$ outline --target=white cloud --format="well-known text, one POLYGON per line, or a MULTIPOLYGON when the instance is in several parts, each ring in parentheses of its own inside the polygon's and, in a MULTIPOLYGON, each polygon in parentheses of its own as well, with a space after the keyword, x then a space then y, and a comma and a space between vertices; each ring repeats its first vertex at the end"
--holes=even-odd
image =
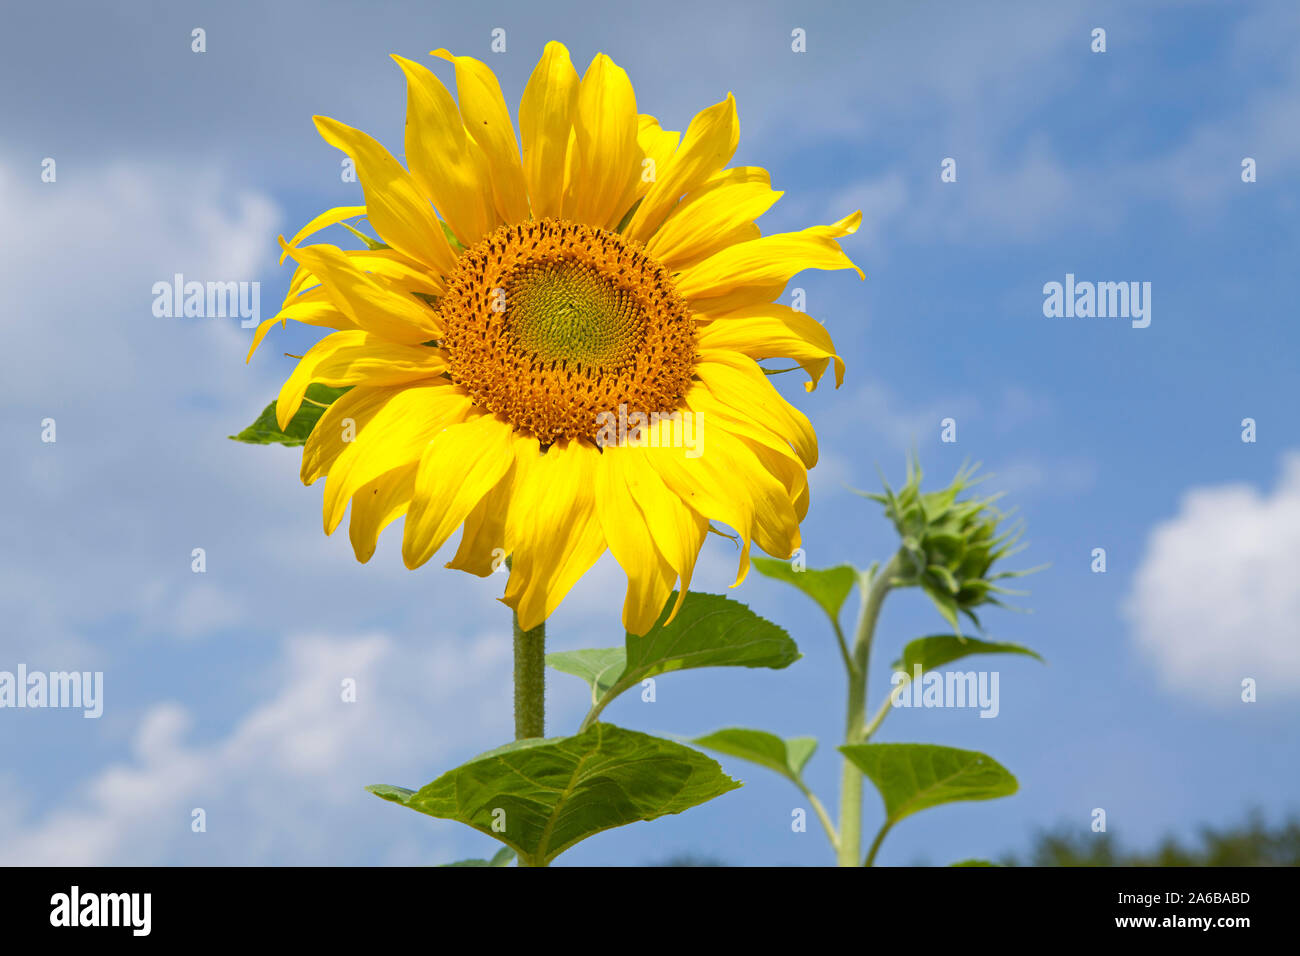
POLYGON ((259 676, 269 693, 222 737, 190 742, 196 718, 188 707, 169 701, 152 705, 133 731, 131 757, 109 763, 66 791, 69 797, 50 809, 44 802, 24 801, 36 818, 26 820, 9 781, 9 799, 0 801, 0 865, 147 865, 185 863, 233 864, 370 862, 445 863, 457 852, 481 852, 483 838, 410 814, 427 838, 410 846, 411 821, 362 789, 366 784, 383 782, 417 787, 471 754, 509 737, 509 627, 465 640, 452 637, 410 646, 382 633, 351 637, 304 636, 288 640, 278 658, 259 676), (357 681, 357 702, 343 703, 340 691, 345 677, 357 681), (207 832, 193 833, 190 826, 194 807, 206 810, 207 832))
POLYGON ((6 289, 5 342, 11 361, 0 384, 4 407, 0 425, 13 464, 0 479, 5 500, 25 503, 5 516, 14 546, 0 554, 0 609, 9 625, 5 654, 31 658, 61 654, 85 667, 97 663, 103 652, 83 640, 83 623, 112 614, 145 615, 155 624, 194 635, 236 623, 238 603, 216 586, 196 587, 194 576, 158 584, 166 568, 182 569, 192 546, 185 528, 219 497, 212 490, 234 477, 218 450, 231 423, 246 415, 249 391, 260 397, 271 387, 267 371, 246 369, 242 360, 250 333, 234 319, 159 319, 152 314, 152 285, 180 272, 201 280, 255 280, 274 260, 273 236, 281 215, 272 200, 213 171, 178 172, 161 165, 119 163, 104 168, 62 164, 55 183, 41 183, 38 170, 0 159, 0 204, 17 227, 0 231, 0 284, 6 289), (41 422, 48 417, 56 421, 57 442, 41 442, 41 422))
POLYGON ((1246 484, 1232 484, 1193 489, 1184 496, 1178 515, 1153 529, 1126 608, 1138 646, 1152 659, 1165 686, 1200 700, 1227 704, 1240 699, 1241 681, 1248 676, 1258 681, 1260 700, 1300 694, 1300 576, 1295 570, 1300 554, 1300 452, 1286 457, 1280 481, 1270 495, 1246 484))
POLYGON ((273 201, 258 192, 238 187, 215 171, 185 176, 163 167, 123 163, 105 168, 60 169, 58 181, 44 184, 31 170, 20 176, 17 164, 0 162, 0 205, 19 227, 0 232, 0 277, 7 294, 6 348, 24 360, 12 363, 0 386, 4 399, 30 406, 34 399, 64 403, 144 392, 155 401, 163 385, 191 391, 234 386, 235 378, 213 372, 250 339, 237 320, 161 320, 152 315, 152 284, 179 272, 201 280, 253 280, 274 261, 274 236, 281 217, 273 201), (178 360, 182 342, 189 361, 178 360))

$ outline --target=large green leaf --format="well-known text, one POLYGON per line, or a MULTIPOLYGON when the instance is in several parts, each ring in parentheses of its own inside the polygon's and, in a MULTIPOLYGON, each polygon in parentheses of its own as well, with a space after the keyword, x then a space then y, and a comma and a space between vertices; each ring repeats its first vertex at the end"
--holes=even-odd
POLYGON ((757 615, 744 604, 718 595, 689 592, 676 618, 670 624, 663 624, 677 596, 671 596, 661 620, 645 636, 626 635, 624 649, 613 648, 551 653, 545 657, 548 664, 558 670, 581 677, 591 686, 593 704, 600 710, 621 693, 647 678, 679 670, 713 666, 732 666, 784 668, 800 657, 797 646, 785 630, 757 615))
POLYGON ((888 827, 923 809, 956 801, 983 800, 1012 795, 1018 790, 1018 783, 1012 774, 990 757, 982 753, 929 744, 869 743, 842 746, 840 750, 872 781, 884 800, 888 827))
POLYGON ((509 847, 502 847, 490 860, 478 859, 469 859, 441 865, 447 867, 506 867, 516 859, 516 853, 509 847))
POLYGON ((901 657, 891 665, 895 671, 902 670, 910 676, 914 673, 914 666, 919 663, 923 672, 932 670, 952 661, 971 655, 997 653, 1012 653, 1026 655, 1043 662, 1042 657, 1031 649, 1013 643, 989 642, 971 638, 963 638, 953 635, 934 635, 913 640, 907 644, 901 657))
POLYGON ((839 628, 839 616, 843 606, 859 579, 859 572, 851 565, 842 565, 822 570, 795 571, 788 562, 768 558, 754 557, 751 566, 766 576, 789 583, 813 599, 827 615, 835 626, 839 628))
POLYGON ((460 821, 506 844, 532 865, 545 865, 574 844, 606 829, 684 811, 740 786, 709 757, 684 745, 598 722, 574 737, 522 740, 491 751, 443 775, 416 792, 384 785, 367 788, 380 797, 435 817, 460 821))
POLYGON ((765 731, 743 728, 727 728, 693 739, 691 743, 763 766, 788 778, 797 785, 802 786, 801 772, 816 749, 817 743, 816 738, 804 737, 784 739, 765 731))
POLYGON ((328 405, 348 390, 347 388, 334 388, 312 382, 308 387, 301 407, 283 431, 278 427, 274 401, 265 408, 254 423, 236 435, 227 436, 233 440, 249 443, 266 444, 276 443, 291 446, 303 445, 328 405))

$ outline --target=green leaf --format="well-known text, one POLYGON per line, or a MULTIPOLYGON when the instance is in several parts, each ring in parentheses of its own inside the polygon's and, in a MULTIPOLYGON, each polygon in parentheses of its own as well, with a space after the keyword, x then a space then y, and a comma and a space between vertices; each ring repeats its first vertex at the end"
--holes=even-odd
POLYGON ((957 801, 993 799, 1014 794, 1019 786, 1013 775, 990 757, 982 753, 929 744, 869 743, 842 746, 840 750, 872 781, 884 800, 888 827, 923 809, 957 801))
POLYGON ((404 805, 409 797, 414 795, 415 791, 400 787, 382 784, 366 786, 366 790, 386 800, 404 805))
POLYGON ((822 609, 838 629, 840 611, 859 579, 859 572, 848 564, 821 570, 795 571, 787 561, 756 557, 751 560, 753 568, 766 576, 791 584, 813 599, 822 609))
POLYGON ((515 851, 508 847, 502 847, 490 860, 478 859, 469 859, 441 865, 445 867, 505 867, 515 860, 516 856, 515 851))
POLYGON ((1031 649, 1013 643, 989 642, 972 638, 963 639, 954 635, 934 635, 915 639, 906 645, 900 658, 891 664, 892 670, 905 672, 911 677, 917 664, 921 666, 922 672, 933 670, 955 660, 976 654, 1011 653, 1026 655, 1042 662, 1043 658, 1031 649))
POLYGON ((712 758, 681 744, 598 722, 575 737, 521 740, 489 752, 444 774, 415 793, 388 786, 367 788, 381 797, 434 817, 460 821, 505 844, 534 865, 545 865, 574 844, 604 830, 683 811, 741 786, 725 774, 712 758))
POLYGON ((613 686, 626 668, 627 654, 624 648, 604 648, 546 654, 546 663, 555 669, 579 677, 591 686, 593 705, 613 686))
POLYGON ((291 446, 302 446, 328 405, 346 392, 349 388, 334 388, 315 383, 308 385, 303 403, 286 428, 282 431, 278 428, 274 401, 265 408, 254 423, 236 435, 227 436, 233 440, 247 443, 262 444, 276 443, 291 446))
POLYGON ((959 606, 952 596, 941 591, 923 582, 922 588, 946 622, 953 627, 954 631, 960 636, 961 627, 958 617, 959 606))
POLYGON ((802 787, 801 772, 817 748, 816 738, 804 737, 784 739, 764 731, 742 728, 728 728, 691 740, 693 744, 721 753, 740 758, 775 771, 802 787))
POLYGON ((783 669, 800 657, 797 646, 785 630, 752 612, 745 604, 717 595, 689 591, 676 618, 668 625, 663 624, 677 598, 674 591, 658 624, 642 637, 626 634, 624 649, 613 648, 549 653, 545 661, 555 669, 581 677, 591 686, 593 704, 600 710, 618 695, 647 678, 674 671, 713 666, 738 666, 783 669))
POLYGON ((984 860, 972 859, 951 863, 950 867, 996 867, 1000 865, 984 860))

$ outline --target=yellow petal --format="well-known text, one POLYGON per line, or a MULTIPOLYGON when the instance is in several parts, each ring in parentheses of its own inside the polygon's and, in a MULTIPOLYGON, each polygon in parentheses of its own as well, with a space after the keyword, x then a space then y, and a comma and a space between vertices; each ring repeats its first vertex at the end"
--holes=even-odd
MULTIPOLYGON (((446 293, 446 283, 443 277, 430 271, 428 267, 391 248, 374 250, 340 250, 354 267, 368 274, 385 287, 402 294, 419 293, 437 298, 446 293)), ((286 306, 293 303, 328 301, 328 295, 317 276, 304 266, 297 265, 285 302, 286 306)))
POLYGON ((809 227, 805 232, 833 239, 841 238, 856 233, 861 224, 862 214, 860 210, 850 214, 833 224, 809 227))
POLYGON ((484 153, 465 128, 455 101, 442 83, 427 67, 394 53, 393 60, 407 78, 406 158, 413 177, 462 246, 471 246, 497 225, 497 215, 491 197, 491 176, 484 153))
POLYGON ((323 518, 326 534, 331 534, 342 519, 349 500, 363 485, 389 470, 418 460, 426 444, 445 428, 464 419, 470 408, 470 399, 460 388, 448 384, 403 386, 361 427, 330 467, 324 493, 323 518))
POLYGON ((751 434, 747 432, 743 434, 737 429, 732 429, 756 456, 764 467, 782 483, 792 504, 797 521, 802 522, 807 513, 810 499, 807 471, 798 459, 790 455, 788 449, 778 447, 765 436, 759 437, 760 433, 751 434))
POLYGON ((714 176, 705 185, 689 194, 670 213, 662 226, 646 243, 646 250, 672 271, 682 270, 727 247, 760 237, 759 229, 754 224, 784 193, 771 189, 768 171, 757 167, 737 167, 714 176))
POLYGON ((807 314, 778 303, 766 303, 747 307, 721 315, 712 315, 710 320, 700 325, 698 331, 700 347, 708 349, 729 349, 754 359, 783 357, 795 360, 808 374, 811 380, 804 385, 811 392, 831 361, 835 362, 835 379, 837 388, 842 384, 845 366, 843 360, 837 355, 830 335, 822 324, 807 314))
POLYGON ((677 281, 678 291, 700 310, 706 309, 710 298, 721 296, 739 287, 754 286, 766 289, 778 285, 783 288, 792 276, 805 269, 854 269, 863 278, 863 273, 845 254, 830 233, 842 224, 828 227, 815 227, 800 232, 775 234, 726 248, 681 273, 677 281))
POLYGON ((566 158, 580 83, 566 48, 557 41, 547 42, 542 56, 526 87, 521 101, 519 115, 524 175, 534 219, 559 217, 562 213, 566 158))
POLYGON ((669 487, 702 516, 727 523, 740 534, 742 547, 736 587, 748 573, 750 541, 774 556, 787 559, 799 542, 798 518, 784 485, 765 468, 752 450, 739 438, 712 420, 696 424, 703 438, 699 457, 691 458, 683 455, 680 449, 652 449, 648 457, 652 465, 669 487))
POLYGON ((506 548, 512 555, 512 568, 503 601, 517 612, 521 629, 537 628, 558 606, 574 584, 591 567, 605 550, 605 542, 595 505, 595 478, 600 452, 593 446, 578 440, 561 440, 551 445, 545 454, 537 454, 535 439, 517 445, 515 498, 507 515, 506 548))
POLYGON ((403 556, 406 566, 413 569, 426 563, 514 464, 513 429, 509 423, 490 413, 478 415, 439 433, 425 446, 419 464, 412 504, 404 529, 403 556))
POLYGON ((285 325, 290 320, 313 326, 333 328, 337 330, 356 329, 355 324, 343 313, 329 301, 311 301, 296 303, 286 306, 275 316, 262 322, 255 331, 246 362, 250 359, 263 340, 273 324, 278 323, 285 325))
POLYGON ((670 490, 654 469, 642 449, 629 447, 605 449, 604 456, 621 475, 632 501, 640 508, 658 552, 681 580, 677 601, 668 620, 675 617, 690 586, 694 568, 708 528, 708 521, 693 510, 677 495, 670 490))
POLYGON ((331 302, 359 328, 399 343, 414 344, 438 338, 441 334, 436 314, 432 309, 412 296, 391 291, 375 279, 356 268, 342 251, 332 245, 320 244, 290 250, 290 254, 322 279, 324 289, 331 302))
MULTIPOLYGON (((638 144, 645 158, 653 160, 657 178, 658 170, 664 169, 678 146, 681 136, 680 132, 663 130, 657 118, 642 113, 638 118, 638 144)), ((654 180, 648 180, 644 174, 638 180, 636 192, 637 199, 644 196, 654 184, 654 180)))
POLYGON ((286 322, 279 314, 260 323, 255 331, 253 339, 248 353, 246 357, 246 364, 251 361, 252 356, 270 330, 271 326, 279 321, 283 326, 286 322))
POLYGON ((308 386, 314 382, 333 387, 364 385, 377 386, 392 385, 440 376, 448 369, 447 357, 440 349, 395 344, 360 330, 335 332, 316 343, 306 352, 282 387, 276 402, 276 415, 280 429, 285 429, 300 407, 308 386))
MULTIPOLYGON (((295 297, 307 291, 319 288, 319 279, 308 269, 300 264, 295 263, 295 267, 285 299, 286 303, 295 297)), ((296 248, 296 243, 290 243, 287 248, 282 249, 282 257, 288 256, 289 249, 296 248)))
POLYGON ((358 561, 365 564, 373 556, 379 535, 384 528, 407 511, 411 500, 417 466, 415 461, 390 470, 362 486, 353 497, 350 514, 349 537, 358 561))
POLYGON ((455 56, 445 49, 437 49, 432 54, 454 63, 459 106, 464 125, 481 149, 489 166, 492 190, 499 222, 517 223, 528 219, 529 209, 519 149, 512 121, 499 84, 491 69, 479 60, 465 56, 455 56))
POLYGON ((725 166, 735 152, 740 136, 733 95, 729 94, 725 100, 700 112, 688 126, 681 145, 664 166, 656 166, 656 180, 642 200, 624 231, 629 238, 645 241, 652 236, 681 197, 702 185, 725 166))
POLYGON ((728 292, 715 296, 695 299, 690 304, 695 311, 697 320, 706 320, 715 315, 733 311, 757 304, 765 304, 773 301, 782 294, 786 287, 788 279, 774 282, 765 282, 749 285, 738 285, 728 292))
POLYGON ((411 176, 383 146, 366 134, 327 117, 318 116, 313 119, 324 140, 352 157, 366 201, 366 209, 371 223, 386 243, 411 258, 429 265, 445 275, 455 267, 455 257, 433 210, 411 176))
POLYGON ((301 479, 304 485, 310 485, 328 472, 340 455, 348 448, 354 439, 405 386, 369 387, 359 386, 345 393, 329 405, 309 435, 305 444, 301 470, 301 479))
POLYGON ((565 156, 562 201, 562 205, 565 210, 572 211, 576 201, 576 191, 581 188, 580 181, 582 173, 581 160, 576 131, 571 128, 565 156))
POLYGON ((677 573, 657 548, 644 513, 645 506, 629 486, 625 472, 625 461, 635 449, 607 448, 600 456, 596 473, 595 496, 601 527, 609 549, 627 576, 628 583, 621 621, 628 632, 639 635, 646 633, 656 622, 671 592, 677 573))
POLYGON ((280 261, 282 265, 288 253, 288 248, 296 247, 306 237, 349 218, 366 215, 366 206, 342 206, 328 210, 315 217, 306 225, 290 240, 286 249, 282 251, 280 261))
POLYGON ((596 54, 580 84, 574 121, 580 173, 572 188, 572 195, 566 198, 565 218, 602 228, 614 228, 632 203, 641 172, 642 155, 637 142, 638 118, 634 89, 625 71, 604 54, 596 54))
POLYGON ((801 460, 791 449, 789 441, 770 428, 766 420, 757 420, 718 401, 707 388, 701 385, 691 389, 686 398, 687 407, 697 415, 697 429, 702 430, 702 423, 707 422, 709 428, 720 427, 741 440, 758 458, 766 470, 781 481, 800 521, 806 513, 809 495, 808 491, 807 470, 801 460))
POLYGON ((817 439, 811 424, 805 415, 786 401, 777 391, 752 359, 727 350, 702 349, 696 368, 696 375, 718 401, 751 419, 764 422, 792 445, 806 467, 814 467, 818 457, 817 439))
MULTIPOLYGON (((446 567, 464 571, 483 577, 498 571, 507 555, 505 548, 505 530, 506 518, 514 489, 513 452, 511 468, 471 511, 465 520, 462 535, 456 554, 446 567)), ((516 438, 516 443, 528 440, 516 438)))
POLYGON ((408 91, 405 148, 413 176, 462 245, 470 247, 497 224, 487 160, 479 146, 466 132, 461 115, 449 92, 438 77, 422 65, 397 55, 392 55, 406 77, 408 91))
POLYGON ((407 293, 417 292, 440 298, 446 292, 446 284, 443 278, 430 272, 424 267, 394 250, 344 250, 345 255, 354 267, 366 273, 392 290, 407 293))

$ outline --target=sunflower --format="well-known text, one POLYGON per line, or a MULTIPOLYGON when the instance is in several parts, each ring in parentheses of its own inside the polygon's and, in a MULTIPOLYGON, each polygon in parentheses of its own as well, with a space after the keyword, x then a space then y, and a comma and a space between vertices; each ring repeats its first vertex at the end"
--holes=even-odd
POLYGON ((321 416, 304 447, 301 477, 306 485, 326 476, 323 511, 325 534, 335 531, 351 503, 350 538, 358 561, 369 561, 382 528, 404 514, 403 557, 408 568, 420 567, 463 525, 458 550, 447 566, 485 577, 508 555, 512 565, 503 599, 526 630, 539 626, 608 547, 628 577, 623 623, 639 635, 655 624, 679 579, 679 608, 711 521, 731 527, 741 545, 737 585, 747 573, 751 543, 779 558, 793 554, 808 505, 807 470, 817 462, 816 437, 808 419, 775 390, 756 360, 784 356, 805 369, 810 391, 833 361, 837 388, 845 369, 821 323, 774 300, 802 269, 857 269, 835 241, 857 230, 862 214, 796 232, 762 236, 754 222, 781 197, 761 167, 727 167, 738 143, 738 120, 733 96, 696 114, 683 137, 639 112, 630 78, 608 56, 598 53, 580 80, 563 45, 550 42, 531 76, 520 102, 518 139, 497 79, 481 61, 439 49, 432 54, 453 64, 458 103, 431 70, 394 55, 407 80, 406 168, 372 137, 330 118, 314 118, 321 136, 352 159, 366 204, 324 211, 281 248, 298 264, 282 311, 257 329, 249 358, 274 322, 292 320, 334 330, 305 353, 277 396, 276 413, 282 429, 295 416, 311 383, 348 388, 321 416), (360 251, 301 242, 323 228, 365 215, 379 238, 360 251))

